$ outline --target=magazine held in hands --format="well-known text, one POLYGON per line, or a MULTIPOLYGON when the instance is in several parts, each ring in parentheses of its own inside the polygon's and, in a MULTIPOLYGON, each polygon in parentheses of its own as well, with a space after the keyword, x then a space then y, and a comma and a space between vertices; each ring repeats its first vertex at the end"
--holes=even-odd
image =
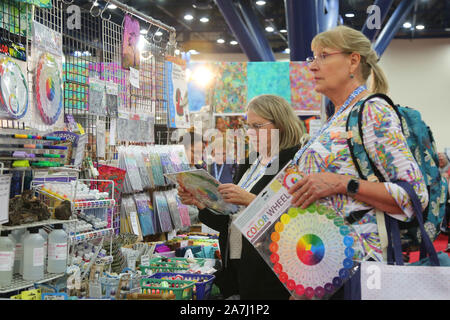
POLYGON ((232 214, 238 212, 238 206, 225 202, 218 190, 220 183, 204 169, 195 169, 174 173, 168 173, 164 175, 176 184, 179 184, 192 194, 194 195, 196 199, 212 210, 219 214, 232 214))
POLYGON ((291 205, 291 196, 287 190, 303 177, 295 164, 288 164, 268 185, 258 196, 239 216, 234 223, 244 236, 255 248, 284 285, 296 299, 327 299, 337 291, 351 276, 356 270, 357 264, 363 257, 361 239, 350 225, 346 225, 343 218, 334 211, 316 202, 305 209, 296 208, 291 205))

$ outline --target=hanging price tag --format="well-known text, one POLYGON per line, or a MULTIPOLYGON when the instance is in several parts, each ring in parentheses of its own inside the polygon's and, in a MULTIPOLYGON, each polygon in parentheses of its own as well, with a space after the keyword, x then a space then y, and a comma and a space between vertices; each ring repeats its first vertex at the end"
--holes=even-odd
POLYGON ((135 69, 131 67, 130 68, 130 81, 131 85, 137 88, 141 88, 139 86, 139 70, 135 69))
POLYGON ((150 260, 148 255, 142 255, 141 258, 141 265, 145 266, 149 266, 150 264, 150 260))

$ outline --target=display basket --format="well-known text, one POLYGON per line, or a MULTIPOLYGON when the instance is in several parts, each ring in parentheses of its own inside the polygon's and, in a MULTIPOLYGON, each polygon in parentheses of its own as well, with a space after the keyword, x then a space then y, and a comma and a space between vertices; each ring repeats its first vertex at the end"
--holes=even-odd
POLYGON ((164 259, 160 257, 157 257, 150 260, 150 265, 161 266, 166 266, 185 267, 189 267, 193 264, 198 264, 201 268, 205 263, 205 259, 201 258, 194 258, 195 262, 189 262, 187 258, 176 257, 164 259))
POLYGON ((193 292, 193 300, 205 300, 209 299, 215 277, 214 275, 200 274, 173 273, 156 273, 149 278, 165 280, 172 280, 178 276, 182 276, 184 281, 194 281, 195 285, 193 292))
POLYGON ((175 294, 175 300, 191 300, 193 295, 194 281, 176 280, 166 280, 154 278, 143 278, 140 282, 141 292, 145 294, 153 294, 158 295, 171 294, 175 294), (165 282, 169 287, 163 287, 165 282))
POLYGON ((180 272, 182 273, 187 271, 188 269, 189 271, 189 267, 185 267, 167 266, 160 266, 154 265, 146 266, 140 265, 139 267, 143 275, 148 275, 149 273, 147 272, 151 271, 151 275, 160 272, 174 272, 172 273, 180 272))

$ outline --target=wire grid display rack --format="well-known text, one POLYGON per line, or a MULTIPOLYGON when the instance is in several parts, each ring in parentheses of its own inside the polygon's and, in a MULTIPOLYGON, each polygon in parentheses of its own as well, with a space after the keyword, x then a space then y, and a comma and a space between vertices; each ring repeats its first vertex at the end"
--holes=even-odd
MULTIPOLYGON (((93 3, 91 8, 84 6, 80 7, 81 19, 81 28, 71 28, 67 22, 71 14, 67 9, 72 4, 70 0, 53 0, 53 9, 35 8, 34 20, 54 30, 62 33, 64 60, 63 66, 64 80, 64 109, 65 117, 72 116, 74 120, 82 125, 88 138, 85 148, 85 155, 90 157, 95 165, 101 160, 108 164, 118 160, 117 145, 142 144, 146 143, 115 139, 116 145, 109 145, 112 122, 117 120, 107 115, 96 115, 91 113, 89 109, 89 79, 94 78, 118 84, 118 110, 132 114, 146 114, 154 125, 149 125, 150 143, 169 143, 166 93, 165 58, 167 51, 172 47, 168 45, 168 33, 163 37, 155 37, 155 31, 160 30, 151 18, 147 19, 137 16, 148 29, 149 33, 141 45, 139 76, 139 88, 133 87, 130 82, 130 71, 122 68, 122 49, 124 25, 118 23, 99 10, 95 11, 93 3), (105 123, 105 129, 106 141, 104 157, 100 158, 97 148, 97 133, 99 120, 105 123), (166 132, 167 138, 160 140, 166 132)), ((113 225, 115 230, 119 229, 119 202, 114 211, 113 225)), ((133 9, 117 3, 124 14, 133 14, 133 9)), ((118 2, 111 0, 105 4, 118 2)))

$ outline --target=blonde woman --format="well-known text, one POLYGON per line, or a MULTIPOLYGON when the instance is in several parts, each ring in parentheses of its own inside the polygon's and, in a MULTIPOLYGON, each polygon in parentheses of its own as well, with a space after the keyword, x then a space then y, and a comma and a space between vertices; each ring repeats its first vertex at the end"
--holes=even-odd
MULTIPOLYGON (((307 145, 298 152, 294 158, 305 176, 290 189, 293 204, 304 209, 314 202, 318 202, 332 209, 352 223, 365 242, 367 253, 371 252, 371 258, 383 262, 383 249, 385 248, 383 215, 375 212, 384 212, 401 221, 409 221, 413 215, 413 210, 408 194, 399 186, 390 182, 379 182, 360 180, 349 150, 346 137, 346 121, 352 107, 373 93, 387 93, 388 85, 383 72, 377 63, 379 58, 371 47, 371 43, 361 32, 345 26, 339 26, 315 36, 311 45, 314 57, 308 59, 310 70, 314 73, 316 91, 328 97, 336 107, 334 116, 323 126, 317 137, 312 138, 307 145), (371 79, 372 87, 368 89, 366 84, 371 79), (355 217, 356 211, 363 214, 355 217)), ((364 145, 375 166, 387 181, 403 180, 410 183, 419 197, 423 210, 428 204, 428 195, 422 174, 408 147, 395 111, 383 99, 375 98, 367 101, 362 114, 362 128, 364 145)), ((343 298, 343 289, 336 294, 337 298, 343 298)))
MULTIPOLYGON (((287 101, 280 97, 273 95, 262 95, 252 99, 247 106, 247 119, 248 133, 256 148, 257 156, 255 162, 249 163, 248 157, 245 164, 240 164, 234 179, 235 184, 223 184, 218 188, 226 201, 238 205, 243 209, 251 203, 281 169, 290 161, 301 145, 304 133, 301 122, 295 114, 287 101), (279 141, 271 140, 278 135, 279 141)), ((206 208, 183 189, 177 190, 184 204, 195 204, 199 209, 199 220, 211 228, 220 232, 219 241, 223 268, 221 272, 216 275, 216 282, 225 298, 237 295, 243 300, 252 299, 289 299, 289 293, 284 287, 254 248, 231 223, 238 214, 231 216, 218 215, 206 208)))

